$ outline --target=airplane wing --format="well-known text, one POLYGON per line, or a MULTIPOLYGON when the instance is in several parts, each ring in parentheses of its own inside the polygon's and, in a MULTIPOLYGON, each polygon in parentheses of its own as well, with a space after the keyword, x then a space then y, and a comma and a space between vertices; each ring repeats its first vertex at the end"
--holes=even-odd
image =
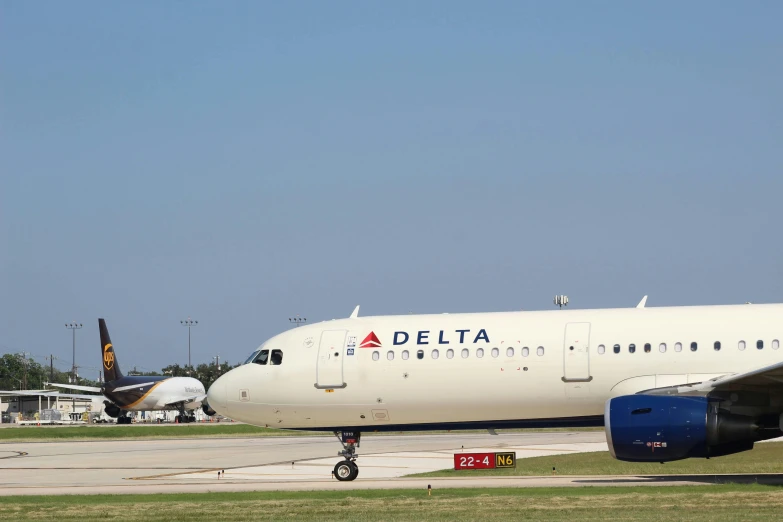
POLYGON ((101 388, 97 387, 84 386, 68 384, 46 383, 48 386, 61 387, 59 388, 73 389, 77 390, 84 391, 99 393, 101 392, 101 388))
POLYGON ((741 373, 720 376, 706 381, 646 390, 638 393, 648 395, 706 395, 714 391, 728 391, 761 388, 765 391, 776 390, 783 393, 783 361, 768 366, 741 373))
POLYGON ((148 386, 155 384, 155 382, 146 382, 148 383, 134 384, 128 385, 112 389, 111 392, 120 392, 129 390, 137 388, 140 388, 148 386))
POLYGON ((103 395, 93 395, 77 394, 61 393, 58 391, 51 390, 47 391, 12 391, 0 390, 0 396, 15 397, 19 396, 32 397, 37 396, 53 398, 69 398, 67 399, 76 398, 82 398, 86 399, 103 398, 103 395))
POLYGON ((181 405, 186 405, 192 403, 200 402, 205 401, 207 397, 206 393, 201 395, 196 395, 179 399, 166 403, 164 407, 177 407, 181 405))
POLYGON ((48 391, 32 391, 10 390, 0 390, 0 395, 15 396, 26 396, 35 395, 48 394, 48 391))

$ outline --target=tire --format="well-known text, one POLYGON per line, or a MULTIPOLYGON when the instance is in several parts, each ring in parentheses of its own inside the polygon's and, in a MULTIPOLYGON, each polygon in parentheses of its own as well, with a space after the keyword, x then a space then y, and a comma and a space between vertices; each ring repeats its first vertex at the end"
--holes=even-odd
POLYGON ((354 471, 353 472, 353 477, 349 480, 354 480, 358 477, 359 471, 358 465, 353 461, 350 461, 350 463, 354 471))
POLYGON ((345 460, 336 464, 333 471, 334 477, 339 481, 351 481, 355 479, 357 474, 357 469, 356 465, 352 461, 345 460))

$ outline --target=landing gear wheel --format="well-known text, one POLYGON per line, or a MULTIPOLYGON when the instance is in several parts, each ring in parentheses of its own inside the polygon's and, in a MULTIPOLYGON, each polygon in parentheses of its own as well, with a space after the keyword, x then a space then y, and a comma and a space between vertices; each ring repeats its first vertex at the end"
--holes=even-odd
POLYGON ((333 473, 335 478, 339 481, 351 481, 355 479, 358 474, 358 467, 353 461, 344 460, 335 465, 333 473))

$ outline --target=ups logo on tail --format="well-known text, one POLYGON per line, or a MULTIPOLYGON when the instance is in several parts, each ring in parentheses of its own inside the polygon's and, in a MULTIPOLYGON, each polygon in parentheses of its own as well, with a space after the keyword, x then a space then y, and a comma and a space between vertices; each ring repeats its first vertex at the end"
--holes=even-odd
POLYGON ((104 346, 103 363, 106 370, 112 370, 114 363, 114 354, 112 349, 112 345, 113 344, 109 343, 104 346))

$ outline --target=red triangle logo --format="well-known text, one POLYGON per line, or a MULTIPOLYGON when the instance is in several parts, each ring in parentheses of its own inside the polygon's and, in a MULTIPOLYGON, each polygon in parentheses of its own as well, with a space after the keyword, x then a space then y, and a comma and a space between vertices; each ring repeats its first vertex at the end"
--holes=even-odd
POLYGON ((360 348, 378 348, 382 347, 381 343, 378 338, 374 333, 375 332, 370 332, 364 340, 360 343, 360 348))

